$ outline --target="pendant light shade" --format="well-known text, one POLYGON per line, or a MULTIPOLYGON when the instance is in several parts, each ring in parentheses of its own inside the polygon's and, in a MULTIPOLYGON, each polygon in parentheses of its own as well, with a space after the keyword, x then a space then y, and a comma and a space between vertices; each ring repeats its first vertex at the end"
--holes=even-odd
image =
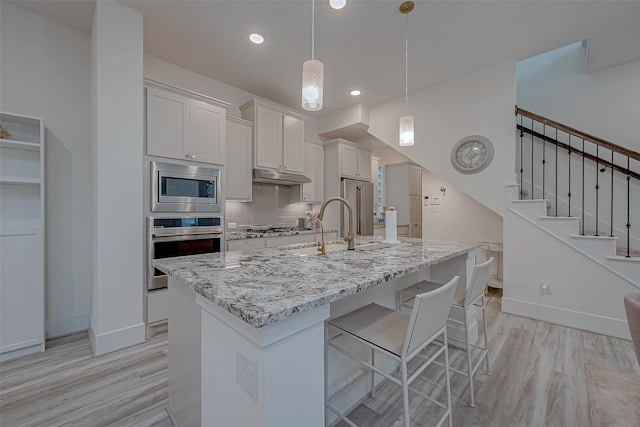
MULTIPOLYGON (((414 145, 414 116, 407 114, 399 118, 399 146, 410 146, 414 145)), ((405 15, 406 20, 405 21, 405 110, 408 110, 408 14, 414 9, 414 3, 411 1, 406 1, 400 5, 399 9, 401 13, 405 15)))
POLYGON ((303 66, 302 89, 302 106, 305 110, 312 111, 317 111, 321 109, 323 104, 323 86, 324 66, 320 61, 312 59, 304 62, 303 66))
POLYGON ((323 91, 324 67, 322 63, 315 59, 315 0, 312 0, 312 16, 311 37, 312 43, 311 48, 311 59, 303 63, 302 87, 302 108, 309 111, 317 111, 322 109, 323 101, 323 91))
POLYGON ((409 146, 414 145, 414 117, 410 115, 406 115, 399 118, 399 146, 409 146))

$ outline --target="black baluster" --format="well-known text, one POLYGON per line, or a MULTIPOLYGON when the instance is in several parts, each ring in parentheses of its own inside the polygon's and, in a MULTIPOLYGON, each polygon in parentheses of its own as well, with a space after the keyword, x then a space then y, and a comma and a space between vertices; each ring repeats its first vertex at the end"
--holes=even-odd
POLYGON ((534 122, 532 118, 531 133, 531 185, 531 198, 533 201, 534 197, 534 132, 534 122))
POLYGON ((558 214, 558 131, 556 127, 555 132, 555 138, 556 142, 555 147, 555 215, 557 218, 558 214))
POLYGON ((615 151, 611 150, 611 195, 610 220, 611 224, 610 225, 610 237, 613 237, 614 211, 614 200, 613 202, 614 194, 614 152, 615 151))
POLYGON ((598 220, 599 214, 599 172, 598 174, 599 166, 599 145, 596 145, 596 186, 595 184, 596 195, 595 199, 596 199, 595 222, 595 236, 599 236, 599 218, 598 220))
POLYGON ((626 175, 627 183, 627 221, 626 225, 627 231, 627 252, 626 257, 629 258, 630 256, 630 230, 631 226, 630 219, 630 181, 631 177, 630 170, 630 159, 631 158, 627 157, 627 177, 626 175))
POLYGON ((585 141, 583 137, 582 142, 582 197, 582 208, 581 233, 584 237, 585 207, 585 152, 585 141))
POLYGON ((542 199, 546 198, 545 197, 545 172, 546 156, 545 152, 546 134, 546 125, 547 124, 543 123, 543 135, 542 156, 542 199))
POLYGON ((520 115, 520 145, 521 143, 520 152, 520 184, 519 197, 520 201, 522 199, 523 177, 523 139, 524 134, 523 129, 523 117, 524 116, 520 115))
POLYGON ((571 134, 568 134, 569 138, 568 145, 568 213, 567 217, 571 217, 571 196, 572 198, 571 189, 571 156, 572 152, 571 141, 571 134))

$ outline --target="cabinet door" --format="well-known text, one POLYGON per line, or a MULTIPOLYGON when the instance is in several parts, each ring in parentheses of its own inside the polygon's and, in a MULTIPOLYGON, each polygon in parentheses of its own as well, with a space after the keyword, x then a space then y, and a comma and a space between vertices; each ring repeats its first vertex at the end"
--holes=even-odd
MULTIPOLYGON (((0 236, 0 251, 2 255, 0 263, 0 353, 4 353, 43 344, 44 340, 44 313, 43 244, 42 233, 38 232, 0 236)), ((40 351, 44 350, 43 346, 40 351)))
POLYGON ((146 128, 147 154, 151 155, 181 159, 185 158, 185 146, 188 142, 189 138, 188 118, 189 112, 189 98, 154 88, 147 88, 147 107, 146 128))
POLYGON ((368 151, 357 149, 357 157, 358 177, 369 182, 371 178, 371 153, 368 151))
POLYGON ((344 144, 340 144, 341 174, 343 176, 358 178, 358 152, 357 147, 352 146, 344 144))
POLYGON ((223 164, 224 160, 224 148, 226 129, 226 109, 202 102, 194 100, 190 100, 189 117, 189 142, 186 148, 185 156, 191 160, 217 164, 223 164))
POLYGON ((303 202, 309 203, 312 202, 320 202, 324 200, 324 158, 323 147, 320 145, 312 143, 305 143, 305 149, 304 156, 305 160, 304 165, 304 174, 312 179, 312 183, 303 184, 303 202))
POLYGON ((266 239, 262 238, 252 238, 254 239, 249 239, 235 240, 227 241, 227 251, 245 250, 260 249, 265 247, 265 243, 266 239))
POLYGON ((282 165, 281 157, 282 153, 282 114, 276 111, 260 106, 256 106, 255 135, 255 158, 256 166, 274 169, 281 169, 282 165))
POLYGON ((251 125, 246 124, 230 120, 227 121, 225 172, 226 179, 224 184, 226 199, 248 201, 252 200, 252 147, 253 129, 251 125))
POLYGON ((410 196, 410 221, 409 228, 410 226, 409 235, 411 237, 422 238, 422 213, 421 196, 416 195, 414 196, 410 196))
POLYGON ((422 180, 422 168, 418 166, 410 165, 409 168, 409 193, 412 195, 416 195, 421 196, 422 180))
POLYGON ((303 173, 304 169, 304 122, 300 119, 284 115, 283 118, 283 169, 288 172, 303 173))

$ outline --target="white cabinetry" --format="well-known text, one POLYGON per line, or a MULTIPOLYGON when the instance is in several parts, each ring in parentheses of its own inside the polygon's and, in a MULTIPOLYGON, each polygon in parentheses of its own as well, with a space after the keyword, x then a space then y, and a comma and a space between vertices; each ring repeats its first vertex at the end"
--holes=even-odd
POLYGON ((264 168, 293 173, 302 174, 304 170, 304 116, 295 113, 275 104, 259 99, 254 99, 240 107, 242 118, 254 122, 254 166, 258 168, 264 168))
POLYGON ((41 119, 4 113, 0 113, 0 124, 12 135, 0 140, 0 251, 2 255, 0 259, 0 361, 38 351, 44 351, 44 207, 44 164, 44 126, 41 119))
POLYGON ((301 199, 305 203, 321 203, 324 199, 324 150, 322 142, 310 139, 305 139, 304 164, 304 175, 312 179, 310 183, 303 184, 302 189, 303 194, 301 199))
POLYGON ((407 163, 400 163, 385 166, 385 193, 386 205, 395 207, 397 211, 398 236, 400 236, 400 226, 408 226, 407 234, 411 237, 422 238, 422 170, 420 166, 407 163))
POLYGON ((227 200, 246 201, 252 201, 252 161, 253 125, 251 122, 233 117, 227 117, 226 144, 225 175, 226 179, 224 185, 227 200))
MULTIPOLYGON (((361 147, 354 143, 343 139, 335 139, 326 144, 337 147, 337 154, 334 147, 331 149, 330 160, 338 163, 341 177, 366 181, 371 181, 371 150, 361 147)), ((324 160, 329 162, 329 159, 324 160)))
POLYGON ((160 88, 151 86, 146 88, 146 128, 147 154, 151 156, 157 156, 216 164, 223 164, 225 155, 226 113, 227 104, 220 101, 190 92, 167 86, 170 90, 165 87, 160 88))

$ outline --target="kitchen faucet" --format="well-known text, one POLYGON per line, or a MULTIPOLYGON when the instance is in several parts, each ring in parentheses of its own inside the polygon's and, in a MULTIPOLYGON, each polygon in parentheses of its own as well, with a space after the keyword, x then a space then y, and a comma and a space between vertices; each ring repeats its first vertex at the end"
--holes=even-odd
MULTIPOLYGON (((323 218, 325 209, 328 204, 334 201, 338 201, 343 203, 347 207, 348 211, 348 220, 349 222, 348 235, 343 239, 348 243, 347 248, 349 250, 354 250, 355 248, 354 242, 353 223, 353 214, 351 205, 344 198, 338 197, 333 197, 324 201, 321 206, 320 211, 317 217, 321 221, 323 218)), ((322 244, 324 247, 324 234, 321 239, 323 240, 322 244)))

